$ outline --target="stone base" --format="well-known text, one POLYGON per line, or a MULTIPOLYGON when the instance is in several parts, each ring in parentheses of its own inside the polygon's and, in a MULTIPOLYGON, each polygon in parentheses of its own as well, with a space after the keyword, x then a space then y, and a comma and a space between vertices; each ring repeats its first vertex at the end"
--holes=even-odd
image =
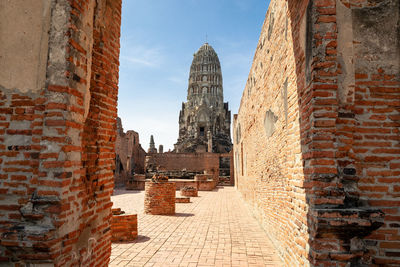
POLYGON ((175 214, 175 194, 176 188, 175 183, 171 182, 154 182, 150 181, 145 183, 145 190, 144 211, 146 214, 159 215, 171 215, 175 214))
POLYGON ((184 187, 186 186, 190 186, 197 187, 198 189, 198 191, 211 191, 215 189, 217 184, 217 182, 213 180, 203 181, 198 181, 190 180, 186 179, 186 180, 175 179, 172 181, 176 183, 176 189, 179 190, 184 187))
POLYGON ((195 181, 206 181, 211 180, 213 179, 213 175, 207 174, 197 174, 194 178, 195 181))
POLYGON ((145 181, 127 180, 129 181, 127 181, 125 186, 126 190, 144 190, 145 188, 145 181))
POLYGON ((138 181, 145 181, 146 179, 146 178, 145 174, 136 174, 133 176, 133 180, 138 181))
POLYGON ((197 197, 198 195, 198 191, 196 187, 191 188, 193 189, 188 189, 184 187, 185 188, 181 188, 180 192, 181 196, 192 197, 197 197))
POLYGON ((132 241, 137 238, 138 234, 137 227, 137 215, 113 215, 112 217, 111 226, 111 230, 112 236, 111 241, 114 242, 128 241, 132 241))
POLYGON ((190 203, 190 197, 176 197, 175 202, 176 203, 190 203))
POLYGON ((198 182, 198 190, 201 191, 211 191, 215 189, 217 184, 217 182, 213 180, 208 180, 210 181, 206 181, 198 182))

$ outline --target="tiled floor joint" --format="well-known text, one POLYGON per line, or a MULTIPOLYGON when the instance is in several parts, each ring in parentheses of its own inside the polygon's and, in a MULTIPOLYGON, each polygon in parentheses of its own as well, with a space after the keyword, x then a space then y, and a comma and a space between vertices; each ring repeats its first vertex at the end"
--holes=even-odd
POLYGON ((243 203, 237 191, 232 187, 220 187, 212 192, 204 191, 199 191, 199 197, 191 197, 191 203, 176 203, 176 216, 152 215, 143 214, 144 191, 135 191, 115 190, 115 194, 112 198, 115 207, 121 208, 128 214, 138 214, 138 230, 139 236, 136 241, 128 243, 113 243, 112 248, 112 254, 109 266, 239 266, 283 266, 276 251, 268 237, 243 203))

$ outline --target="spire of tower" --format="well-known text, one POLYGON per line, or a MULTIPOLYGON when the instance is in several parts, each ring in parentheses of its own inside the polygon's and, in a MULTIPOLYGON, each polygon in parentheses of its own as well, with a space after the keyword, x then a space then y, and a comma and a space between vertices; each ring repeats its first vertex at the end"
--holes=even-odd
POLYGON ((157 153, 157 149, 155 148, 155 144, 153 135, 151 135, 150 140, 150 146, 148 150, 148 153, 157 153))
POLYGON ((232 145, 230 137, 230 114, 227 103, 223 103, 223 82, 220 62, 217 54, 210 44, 204 43, 194 55, 190 69, 187 91, 187 102, 183 103, 179 118, 179 137, 175 147, 175 151, 180 153, 197 152, 199 153, 209 151, 207 152, 223 153, 228 152, 232 149, 232 145))
POLYGON ((150 147, 154 147, 155 145, 154 139, 153 135, 151 135, 150 140, 150 147))

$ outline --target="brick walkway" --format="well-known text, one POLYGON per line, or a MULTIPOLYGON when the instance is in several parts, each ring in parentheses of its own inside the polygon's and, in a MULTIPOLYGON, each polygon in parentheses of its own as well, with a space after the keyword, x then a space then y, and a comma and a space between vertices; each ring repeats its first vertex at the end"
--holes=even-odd
POLYGON ((236 191, 231 187, 221 188, 212 192, 200 191, 198 198, 191 198, 191 204, 176 203, 176 216, 169 216, 147 215, 143 214, 143 203, 144 191, 128 191, 116 190, 112 199, 114 206, 121 208, 129 214, 138 213, 138 228, 139 237, 135 242, 127 243, 113 243, 110 266, 241 266, 279 266, 283 265, 270 241, 257 222, 251 215, 236 191))

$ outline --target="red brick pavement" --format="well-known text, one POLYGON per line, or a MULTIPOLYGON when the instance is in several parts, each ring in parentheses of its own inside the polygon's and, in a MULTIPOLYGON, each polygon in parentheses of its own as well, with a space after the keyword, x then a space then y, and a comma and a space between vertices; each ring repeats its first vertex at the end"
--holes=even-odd
POLYGON ((191 197, 191 203, 176 203, 176 216, 149 215, 143 214, 144 191, 130 191, 116 190, 112 199, 115 208, 120 208, 128 213, 138 213, 138 226, 139 238, 134 242, 113 244, 110 266, 241 266, 283 266, 274 247, 265 233, 245 205, 238 192, 232 187, 221 187, 211 192, 199 191, 199 197, 191 197))

